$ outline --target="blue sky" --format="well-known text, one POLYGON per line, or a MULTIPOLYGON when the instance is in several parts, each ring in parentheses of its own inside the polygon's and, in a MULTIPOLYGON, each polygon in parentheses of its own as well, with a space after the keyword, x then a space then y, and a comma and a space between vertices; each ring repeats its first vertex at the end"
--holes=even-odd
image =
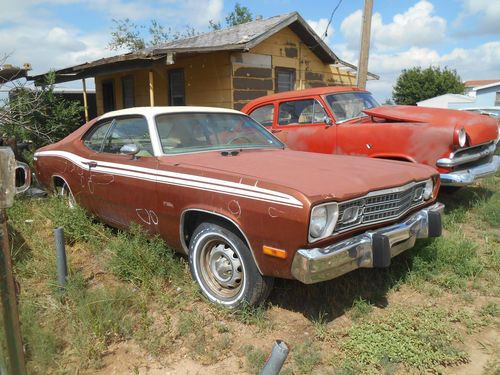
MULTIPOLYGON (((19 65, 29 61, 33 66, 33 74, 42 73, 52 68, 58 69, 115 54, 107 48, 113 19, 129 18, 139 24, 146 24, 152 19, 157 19, 160 23, 182 31, 188 25, 200 31, 208 31, 208 20, 224 20, 225 15, 234 8, 236 1, 220 0, 144 0, 140 1, 114 0, 1 0, 0 25, 0 56, 8 54, 8 63, 19 65)), ((368 86, 381 102, 391 96, 392 86, 402 69, 417 66, 426 67, 430 65, 447 66, 456 70, 463 79, 500 79, 500 0, 374 0, 369 70, 381 76, 380 81, 371 81, 368 86)), ((333 18, 326 41, 337 55, 348 62, 357 64, 362 0, 343 0, 333 18)), ((339 0, 319 1, 275 0, 240 1, 240 4, 249 7, 253 14, 268 17, 297 10, 320 35, 324 32, 329 16, 339 0)))

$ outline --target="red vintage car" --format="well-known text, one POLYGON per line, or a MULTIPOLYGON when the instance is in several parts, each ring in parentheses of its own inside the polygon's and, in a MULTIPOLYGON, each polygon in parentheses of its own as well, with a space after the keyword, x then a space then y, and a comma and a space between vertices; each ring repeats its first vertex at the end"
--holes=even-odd
POLYGON ((292 149, 330 154, 358 155, 426 164, 438 170, 441 176, 441 184, 451 186, 463 186, 473 183, 477 178, 496 173, 500 164, 500 157, 494 155, 499 136, 499 125, 495 119, 480 115, 456 110, 429 108, 410 106, 380 106, 369 92, 353 87, 324 87, 281 93, 255 99, 246 105, 242 110, 266 127, 292 149))
POLYGON ((110 225, 124 229, 135 223, 142 225, 153 235, 160 235, 170 247, 188 256, 192 275, 209 301, 231 307, 245 303, 256 304, 266 298, 275 277, 297 279, 305 283, 313 283, 334 278, 359 267, 388 267, 392 257, 413 246, 417 238, 440 236, 442 204, 435 202, 440 180, 435 170, 426 166, 385 160, 325 155, 292 151, 255 121, 237 111, 202 107, 153 107, 127 109, 106 114, 88 123, 58 143, 41 148, 35 154, 36 177, 41 184, 66 196, 70 205, 77 203, 110 225))

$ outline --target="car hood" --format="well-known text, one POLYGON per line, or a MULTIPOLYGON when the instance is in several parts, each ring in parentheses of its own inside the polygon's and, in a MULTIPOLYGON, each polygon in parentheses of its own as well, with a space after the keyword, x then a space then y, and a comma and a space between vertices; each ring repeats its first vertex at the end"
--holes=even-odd
POLYGON ((453 131, 463 126, 466 130, 469 140, 471 146, 485 143, 496 139, 498 135, 498 126, 496 121, 492 118, 482 115, 458 110, 434 108, 411 106, 381 106, 363 111, 370 116, 388 120, 395 122, 405 122, 415 124, 430 124, 434 127, 443 128, 448 128, 450 132, 450 136, 453 137, 453 131))
POLYGON ((423 180, 437 174, 435 170, 427 166, 404 162, 358 157, 312 153, 279 149, 281 150, 244 150, 235 156, 224 156, 219 152, 208 152, 160 157, 160 166, 173 163, 185 173, 214 178, 272 189, 276 189, 288 193, 298 193, 304 196, 312 203, 319 201, 334 200, 344 200, 363 195, 371 191, 403 185, 410 182, 423 180))

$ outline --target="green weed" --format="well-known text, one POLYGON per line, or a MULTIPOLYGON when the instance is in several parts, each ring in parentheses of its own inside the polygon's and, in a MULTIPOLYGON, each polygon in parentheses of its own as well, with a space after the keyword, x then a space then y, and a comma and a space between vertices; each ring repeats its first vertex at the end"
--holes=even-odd
POLYGON ((395 309, 377 317, 354 324, 350 330, 348 336, 339 343, 346 356, 353 358, 369 373, 380 367, 380 363, 400 363, 407 367, 417 368, 422 371, 428 370, 437 372, 443 366, 455 365, 466 362, 468 358, 466 353, 454 347, 453 343, 460 338, 450 319, 446 310, 431 308, 418 308, 406 307, 395 309))
POLYGON ((240 350, 245 357, 245 362, 247 371, 253 374, 259 374, 266 360, 267 356, 265 352, 260 349, 256 348, 252 345, 243 345, 240 350))
POLYGON ((321 353, 321 348, 315 342, 307 341, 302 344, 292 348, 293 366, 294 372, 300 374, 308 374, 312 373, 313 369, 320 364, 321 360, 320 351, 321 353))
POLYGON ((372 305, 367 301, 360 297, 355 300, 354 301, 352 307, 349 312, 350 317, 354 320, 360 319, 361 318, 367 315, 371 312, 373 311, 373 305, 372 305))

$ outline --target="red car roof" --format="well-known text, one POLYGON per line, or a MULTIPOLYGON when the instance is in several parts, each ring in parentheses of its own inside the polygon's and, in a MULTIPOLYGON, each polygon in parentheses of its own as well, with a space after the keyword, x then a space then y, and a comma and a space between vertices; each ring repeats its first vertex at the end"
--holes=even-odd
POLYGON ((325 87, 311 88, 301 90, 289 91, 265 96, 252 100, 249 104, 253 106, 266 102, 283 99, 293 98, 305 96, 321 95, 340 92, 353 91, 365 91, 353 86, 329 86, 325 87))

